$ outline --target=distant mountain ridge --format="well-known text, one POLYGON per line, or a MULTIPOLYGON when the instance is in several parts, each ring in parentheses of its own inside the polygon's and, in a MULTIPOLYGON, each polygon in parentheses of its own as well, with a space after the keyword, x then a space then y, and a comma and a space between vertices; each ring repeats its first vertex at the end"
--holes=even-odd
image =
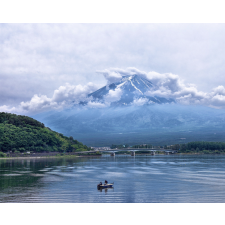
POLYGON ((58 111, 43 112, 33 117, 46 124, 52 129, 65 135, 71 135, 77 138, 87 145, 96 146, 111 146, 111 144, 156 144, 168 144, 181 143, 195 141, 224 141, 225 133, 225 110, 221 110, 210 108, 205 106, 187 105, 178 104, 174 99, 157 96, 153 94, 160 88, 152 82, 139 75, 132 75, 130 76, 124 76, 118 81, 105 86, 88 95, 89 101, 74 105, 70 108, 58 111), (105 103, 110 94, 118 96, 108 104, 102 106, 98 104, 86 107, 91 101, 94 103, 105 103), (135 104, 140 102, 145 104, 135 104))
MULTIPOLYGON (((108 95, 110 90, 111 90, 115 91, 119 89, 123 92, 122 93, 120 100, 112 102, 110 106, 118 106, 127 105, 131 104, 134 100, 143 99, 149 100, 148 101, 148 103, 158 104, 175 102, 175 100, 171 98, 165 98, 158 96, 150 96, 145 93, 150 92, 159 89, 157 86, 150 81, 139 75, 131 75, 129 76, 122 76, 122 79, 119 81, 103 87, 92 93, 88 94, 89 99, 91 96, 93 99, 92 101, 104 102, 104 98, 108 95)), ((87 102, 82 102, 83 105, 87 104, 87 102)))
POLYGON ((159 145, 190 142, 193 141, 224 141, 225 133, 225 111, 207 107, 193 106, 184 106, 176 104, 156 104, 152 105, 132 106, 99 108, 91 108, 81 107, 69 109, 61 111, 54 111, 42 113, 33 117, 41 121, 51 128, 65 135, 71 135, 77 138, 87 145, 94 146, 109 146, 114 143, 119 144, 148 144, 159 145))

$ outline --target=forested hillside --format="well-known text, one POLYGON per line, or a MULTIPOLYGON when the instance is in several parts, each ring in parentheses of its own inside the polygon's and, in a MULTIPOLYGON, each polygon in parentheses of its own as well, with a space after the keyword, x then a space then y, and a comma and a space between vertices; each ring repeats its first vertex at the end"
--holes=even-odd
POLYGON ((17 151, 21 152, 30 151, 38 152, 55 151, 65 151, 69 152, 76 151, 85 151, 90 150, 90 148, 78 141, 73 139, 73 137, 67 137, 62 134, 53 131, 42 123, 38 121, 27 116, 24 116, 7 113, 2 112, 0 115, 0 151, 4 152, 11 151, 15 152, 17 151))

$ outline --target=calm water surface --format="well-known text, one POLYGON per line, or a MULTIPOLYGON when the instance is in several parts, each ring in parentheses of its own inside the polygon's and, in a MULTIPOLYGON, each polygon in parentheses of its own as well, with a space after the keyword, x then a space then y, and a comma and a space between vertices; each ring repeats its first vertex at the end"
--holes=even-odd
POLYGON ((92 158, 54 159, 35 159, 13 160, 0 160, 0 202, 44 202, 62 203, 66 202, 77 203, 115 203, 160 203, 173 202, 178 203, 201 202, 205 203, 210 202, 221 202, 225 203, 225 155, 169 155, 141 156, 117 155, 114 157, 106 155, 105 156, 92 158), (101 191, 97 190, 97 183, 106 179, 110 182, 114 182, 114 188, 101 191))

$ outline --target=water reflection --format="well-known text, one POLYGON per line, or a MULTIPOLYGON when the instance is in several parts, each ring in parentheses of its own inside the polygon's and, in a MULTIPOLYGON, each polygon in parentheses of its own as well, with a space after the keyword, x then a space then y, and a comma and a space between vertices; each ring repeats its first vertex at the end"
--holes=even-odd
POLYGON ((98 188, 96 189, 100 192, 104 192, 103 191, 106 193, 109 191, 107 190, 111 190, 110 189, 114 191, 114 188, 112 187, 108 187, 110 188, 98 188))
POLYGON ((225 155, 176 155, 166 156, 162 155, 148 156, 145 155, 141 156, 116 155, 115 157, 105 156, 94 158, 68 158, 60 159, 46 158, 42 159, 4 160, 0 160, 0 202, 100 202, 203 202, 225 202, 225 155), (114 188, 107 188, 96 191, 96 187, 100 180, 106 179, 110 182, 115 182, 114 188))

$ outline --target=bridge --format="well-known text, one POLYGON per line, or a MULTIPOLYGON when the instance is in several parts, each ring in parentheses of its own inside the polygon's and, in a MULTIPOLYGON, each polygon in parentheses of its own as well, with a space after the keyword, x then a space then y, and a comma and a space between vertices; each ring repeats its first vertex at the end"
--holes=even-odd
POLYGON ((151 148, 126 148, 122 149, 107 149, 109 150, 103 149, 104 150, 98 149, 90 151, 87 151, 77 152, 77 154, 88 153, 106 152, 112 153, 111 154, 111 156, 115 156, 115 152, 124 151, 130 151, 132 156, 135 156, 135 152, 138 151, 150 151, 152 155, 155 155, 156 152, 163 152, 168 155, 170 154, 174 154, 178 152, 177 150, 169 149, 161 149, 153 148, 155 149, 151 148))

